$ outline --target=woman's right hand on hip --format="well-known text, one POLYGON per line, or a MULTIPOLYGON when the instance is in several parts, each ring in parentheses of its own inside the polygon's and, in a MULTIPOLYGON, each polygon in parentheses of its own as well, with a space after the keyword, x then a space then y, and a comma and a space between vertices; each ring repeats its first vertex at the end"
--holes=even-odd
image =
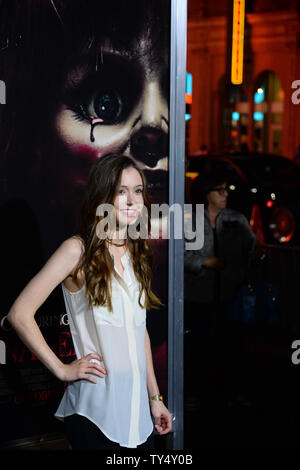
POLYGON ((95 362, 90 361, 95 360, 102 362, 103 358, 97 354, 91 353, 81 358, 76 360, 69 364, 64 364, 59 378, 63 381, 69 382, 84 379, 96 384, 97 381, 91 374, 95 375, 102 378, 106 376, 106 371, 103 366, 99 365, 95 362))

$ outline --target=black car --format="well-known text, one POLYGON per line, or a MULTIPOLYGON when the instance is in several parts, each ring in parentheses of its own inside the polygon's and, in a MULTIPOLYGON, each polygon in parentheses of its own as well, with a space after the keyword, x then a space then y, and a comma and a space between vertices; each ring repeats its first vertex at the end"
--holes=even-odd
POLYGON ((198 175, 203 175, 211 169, 223 170, 229 178, 229 184, 230 192, 228 200, 228 206, 245 214, 249 221, 253 230, 262 242, 270 244, 282 244, 294 246, 300 246, 300 166, 287 158, 270 154, 256 153, 249 153, 245 154, 238 153, 234 154, 214 155, 195 155, 188 158, 186 173, 187 186, 186 191, 188 200, 191 187, 198 175))

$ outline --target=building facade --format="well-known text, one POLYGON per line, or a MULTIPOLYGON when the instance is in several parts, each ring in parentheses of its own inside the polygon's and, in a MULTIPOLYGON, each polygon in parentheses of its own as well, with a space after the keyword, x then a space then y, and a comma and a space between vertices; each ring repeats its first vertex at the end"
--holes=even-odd
POLYGON ((193 75, 193 97, 191 107, 191 119, 187 122, 188 138, 188 154, 196 154, 204 145, 210 153, 246 149, 277 154, 297 160, 300 148, 300 7, 295 0, 278 1, 258 0, 246 1, 243 85, 231 85, 230 79, 233 0, 225 0, 211 4, 206 0, 190 0, 188 8, 188 38, 187 71, 193 75))

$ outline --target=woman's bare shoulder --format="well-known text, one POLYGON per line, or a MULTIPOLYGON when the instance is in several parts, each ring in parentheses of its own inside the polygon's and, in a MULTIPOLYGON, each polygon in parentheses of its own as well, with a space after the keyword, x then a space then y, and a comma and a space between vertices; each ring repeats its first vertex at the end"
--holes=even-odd
POLYGON ((73 236, 63 241, 60 247, 60 249, 64 251, 65 256, 71 261, 75 268, 79 262, 81 257, 84 252, 84 246, 83 242, 80 237, 76 236, 73 236))
MULTIPOLYGON (((81 238, 77 236, 72 236, 64 241, 62 244, 64 247, 67 256, 73 260, 74 266, 69 275, 65 278, 64 283, 65 287, 72 292, 76 292, 78 289, 78 284, 74 283, 73 279, 73 275, 78 264, 80 260, 81 256, 84 251, 84 244, 81 238)), ((77 280, 81 287, 84 283, 84 274, 81 269, 77 275, 77 280)))

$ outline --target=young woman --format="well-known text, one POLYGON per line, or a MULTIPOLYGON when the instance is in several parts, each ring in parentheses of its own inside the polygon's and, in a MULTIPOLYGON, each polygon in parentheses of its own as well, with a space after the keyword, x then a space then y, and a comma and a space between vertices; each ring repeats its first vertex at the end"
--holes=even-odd
POLYGON ((145 443, 153 431, 152 413, 157 431, 163 435, 171 430, 172 417, 162 400, 154 373, 150 342, 146 327, 146 308, 159 308, 160 302, 151 289, 151 257, 147 239, 129 237, 130 226, 136 222, 144 205, 150 214, 150 206, 143 173, 131 157, 117 155, 108 155, 101 158, 92 166, 89 174, 85 197, 80 210, 78 229, 76 235, 64 241, 38 274, 28 284, 15 301, 8 315, 9 320, 24 343, 50 371, 60 379, 69 383, 56 414, 56 418, 65 419, 66 432, 73 449, 115 449, 120 446, 133 448, 145 443), (56 286, 61 283, 77 359, 70 364, 63 364, 47 344, 34 318, 36 312, 56 286), (99 237, 99 225, 104 219, 97 210, 102 204, 112 204, 116 218, 115 231, 106 223, 105 236, 99 237))

